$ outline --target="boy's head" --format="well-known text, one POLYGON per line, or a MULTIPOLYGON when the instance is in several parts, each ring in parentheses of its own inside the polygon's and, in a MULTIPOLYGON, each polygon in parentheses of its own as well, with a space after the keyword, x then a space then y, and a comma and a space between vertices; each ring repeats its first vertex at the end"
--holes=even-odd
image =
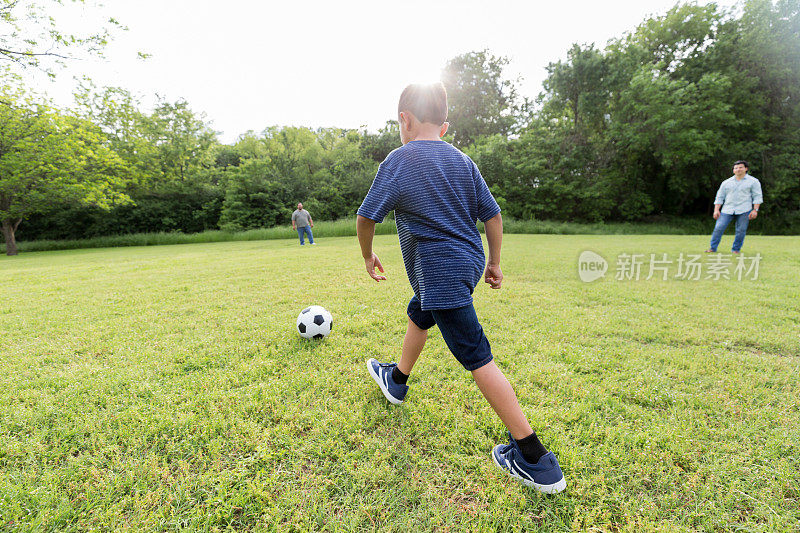
POLYGON ((401 131, 401 139, 404 145, 411 140, 420 139, 438 134, 437 138, 442 136, 446 132, 448 124, 446 122, 448 109, 446 89, 441 82, 431 84, 413 84, 406 87, 401 94, 398 106, 398 119, 401 131))

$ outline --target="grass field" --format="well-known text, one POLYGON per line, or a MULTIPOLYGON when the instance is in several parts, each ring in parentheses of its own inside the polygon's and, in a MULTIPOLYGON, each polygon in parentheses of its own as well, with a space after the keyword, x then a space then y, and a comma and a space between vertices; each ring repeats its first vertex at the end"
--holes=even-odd
MULTIPOLYGON (((297 234, 289 223, 280 226, 242 231, 209 230, 197 233, 168 232, 113 235, 70 240, 23 240, 17 243, 20 252, 63 250, 74 249, 181 244, 193 244, 234 241, 253 241, 295 238, 297 234)), ((599 235, 662 234, 691 235, 709 231, 713 225, 711 217, 672 219, 660 223, 632 222, 608 222, 584 223, 541 220, 516 220, 504 217, 504 230, 506 234, 588 234, 599 235)), ((314 237, 340 237, 356 235, 356 221, 354 215, 343 219, 317 222, 313 230, 314 237)), ((396 233, 395 220, 387 219, 384 223, 376 225, 376 232, 383 234, 396 233)), ((748 226, 748 235, 765 234, 763 225, 759 222, 748 226)), ((5 253, 5 243, 0 240, 0 253, 5 253)), ((787 234, 800 234, 800 227, 795 232, 787 234)), ((483 225, 479 221, 478 226, 483 232, 483 225)), ((733 233, 733 227, 729 227, 728 233, 733 233)), ((794 228, 783 228, 787 231, 794 228)))
POLYGON ((477 288, 474 302, 495 353, 544 443, 558 455, 569 485, 563 494, 547 497, 514 482, 491 463, 490 448, 505 439, 504 428, 434 331, 413 376, 405 405, 389 406, 365 371, 365 358, 396 359, 405 326, 405 307, 410 294, 395 235, 375 237, 389 280, 379 285, 367 278, 354 237, 320 239, 319 246, 300 248, 293 239, 27 253, 0 261, 0 529, 48 531, 89 530, 306 530, 425 531, 700 530, 787 531, 800 529, 800 237, 747 236, 746 254, 762 253, 758 280, 696 280, 662 279, 617 281, 613 263, 620 253, 694 253, 707 247, 707 236, 507 235, 504 242, 504 289, 477 288), (334 315, 334 333, 323 342, 305 342, 292 330, 299 310, 312 303, 326 306, 334 315), (578 279, 577 258, 584 249, 598 252, 612 263, 605 278, 588 284, 578 279))

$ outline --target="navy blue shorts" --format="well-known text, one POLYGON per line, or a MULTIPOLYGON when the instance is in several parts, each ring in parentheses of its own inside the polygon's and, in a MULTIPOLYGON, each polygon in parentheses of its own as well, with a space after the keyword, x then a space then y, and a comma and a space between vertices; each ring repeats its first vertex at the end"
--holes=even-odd
POLYGON ((472 304, 454 309, 423 311, 419 300, 415 295, 408 304, 407 314, 414 324, 421 329, 426 330, 437 324, 449 349, 466 370, 475 370, 491 362, 493 358, 489 343, 478 320, 476 313, 472 304))

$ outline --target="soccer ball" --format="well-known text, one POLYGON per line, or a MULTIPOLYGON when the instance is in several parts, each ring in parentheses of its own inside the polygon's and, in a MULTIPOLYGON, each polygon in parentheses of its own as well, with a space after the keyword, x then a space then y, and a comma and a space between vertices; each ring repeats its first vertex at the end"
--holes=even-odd
POLYGON ((331 313, 322 307, 317 305, 313 305, 302 310, 297 319, 296 325, 298 333, 303 337, 309 339, 322 339, 331 333, 333 321, 331 313))

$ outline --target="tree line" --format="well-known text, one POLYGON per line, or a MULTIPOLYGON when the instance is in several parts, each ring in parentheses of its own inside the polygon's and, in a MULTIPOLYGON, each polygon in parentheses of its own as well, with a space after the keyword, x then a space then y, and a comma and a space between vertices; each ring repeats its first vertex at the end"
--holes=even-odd
MULTIPOLYGON (((518 94, 518 82, 502 76, 508 59, 484 50, 463 54, 447 62, 441 74, 449 95, 451 128, 446 139, 473 157, 505 213, 511 217, 579 221, 641 221, 709 215, 718 183, 730 176, 732 161, 746 158, 764 187, 765 201, 759 223, 774 233, 797 233, 800 227, 800 0, 750 0, 729 11, 716 5, 679 4, 664 15, 647 18, 636 29, 599 49, 592 44, 574 44, 563 60, 549 64, 542 92, 534 101, 518 94)), ((318 221, 353 216, 370 185, 380 162, 400 143, 397 122, 390 121, 376 133, 363 129, 277 127, 242 134, 233 144, 221 144, 205 117, 194 112, 186 101, 161 100, 149 111, 125 89, 83 86, 72 109, 56 109, 7 84, 0 95, 0 217, 8 251, 13 251, 15 239, 58 239, 157 231, 195 232, 210 229, 240 230, 286 224, 294 205, 301 200, 318 221)))

